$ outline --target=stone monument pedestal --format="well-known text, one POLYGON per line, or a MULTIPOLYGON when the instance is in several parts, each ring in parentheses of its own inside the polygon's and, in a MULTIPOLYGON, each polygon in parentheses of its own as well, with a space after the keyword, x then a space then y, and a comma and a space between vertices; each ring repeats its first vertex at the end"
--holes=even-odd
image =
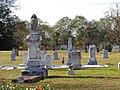
POLYGON ((40 44, 40 36, 38 32, 38 20, 35 14, 33 14, 31 18, 31 30, 29 34, 30 35, 27 35, 26 39, 28 48, 28 52, 24 59, 27 59, 25 60, 24 60, 26 65, 26 67, 24 71, 22 71, 22 76, 42 76, 40 77, 44 78, 48 76, 48 71, 45 67, 45 58, 41 56, 40 49, 39 50, 40 44))

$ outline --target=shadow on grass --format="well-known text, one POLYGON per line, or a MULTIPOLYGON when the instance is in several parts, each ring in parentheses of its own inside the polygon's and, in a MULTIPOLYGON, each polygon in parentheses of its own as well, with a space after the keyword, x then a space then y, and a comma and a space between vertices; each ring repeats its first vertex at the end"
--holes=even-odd
POLYGON ((112 76, 114 77, 108 76, 49 76, 46 78, 50 78, 48 79, 53 78, 105 78, 116 79, 120 79, 120 77, 118 77, 112 76))

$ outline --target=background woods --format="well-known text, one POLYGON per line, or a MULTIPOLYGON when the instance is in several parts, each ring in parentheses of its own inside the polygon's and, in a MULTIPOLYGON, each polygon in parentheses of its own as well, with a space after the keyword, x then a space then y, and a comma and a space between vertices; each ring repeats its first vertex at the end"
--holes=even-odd
MULTIPOLYGON (((43 42, 40 43, 44 46, 46 46, 58 48, 63 44, 67 44, 67 39, 72 36, 74 44, 79 47, 87 46, 87 45, 91 44, 95 44, 97 47, 98 49, 101 44, 105 44, 106 46, 115 45, 120 45, 120 4, 116 2, 110 10, 105 12, 105 17, 100 19, 99 21, 94 20, 90 21, 89 21, 83 16, 78 16, 78 15, 73 19, 67 18, 69 17, 64 17, 57 21, 55 25, 51 26, 50 26, 48 22, 45 22, 40 19, 39 20, 39 33, 42 37, 43 42), (46 34, 47 32, 47 36, 46 34)), ((1 0, 0 3, 0 50, 9 50, 13 48, 11 47, 23 47, 24 49, 26 48, 26 44, 24 40, 29 31, 30 22, 28 21, 23 21, 19 19, 20 18, 16 16, 13 11, 13 7, 15 10, 18 6, 19 5, 15 5, 16 0, 1 0)))

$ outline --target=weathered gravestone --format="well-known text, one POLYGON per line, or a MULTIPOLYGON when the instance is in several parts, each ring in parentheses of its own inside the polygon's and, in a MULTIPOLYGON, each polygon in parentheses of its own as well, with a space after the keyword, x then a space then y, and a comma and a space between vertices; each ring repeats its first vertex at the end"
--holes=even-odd
POLYGON ((16 60, 15 57, 16 57, 15 53, 15 49, 13 47, 11 54, 10 53, 11 59, 11 61, 15 61, 16 60))
POLYGON ((105 48, 103 51, 103 57, 101 58, 108 58, 108 52, 105 48))
POLYGON ((94 45, 90 45, 89 48, 89 56, 88 65, 97 65, 96 56, 96 46, 94 45))
POLYGON ((120 46, 118 45, 114 45, 112 49, 112 51, 120 51, 120 46))
POLYGON ((15 61, 16 60, 15 57, 16 57, 15 53, 11 53, 11 61, 15 61))
POLYGON ((81 69, 81 60, 80 51, 72 51, 71 54, 71 64, 73 65, 73 69, 81 69))
POLYGON ((60 48, 60 50, 67 50, 67 45, 61 45, 60 48))
POLYGON ((25 52, 23 56, 23 64, 26 65, 27 65, 27 64, 28 52, 25 52))
POLYGON ((59 60, 58 56, 58 52, 56 50, 54 53, 54 60, 59 60))
POLYGON ((73 65, 73 69, 81 69, 81 54, 79 50, 75 51, 72 51, 68 53, 68 58, 67 65, 73 65))
POLYGON ((46 68, 51 69, 52 67, 52 57, 49 53, 48 55, 47 53, 46 58, 45 64, 46 68))

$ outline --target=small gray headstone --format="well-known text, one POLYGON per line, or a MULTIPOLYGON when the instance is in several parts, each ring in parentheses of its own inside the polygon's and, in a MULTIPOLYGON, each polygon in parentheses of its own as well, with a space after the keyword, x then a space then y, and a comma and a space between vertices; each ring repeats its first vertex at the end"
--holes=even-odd
POLYGON ((46 61, 45 62, 46 68, 50 68, 48 69, 52 68, 52 58, 50 54, 47 54, 46 57, 46 61))
POLYGON ((101 58, 108 58, 108 51, 104 49, 103 52, 103 57, 101 58))
POLYGON ((23 56, 23 64, 27 65, 27 64, 28 52, 25 52, 23 56))
POLYGON ((61 45, 60 48, 60 50, 67 50, 67 45, 61 45))
POLYGON ((54 54, 54 60, 59 60, 58 56, 58 52, 55 51, 54 54))
POLYGON ((16 60, 15 57, 16 57, 15 53, 12 52, 11 55, 11 61, 15 61, 16 60))

